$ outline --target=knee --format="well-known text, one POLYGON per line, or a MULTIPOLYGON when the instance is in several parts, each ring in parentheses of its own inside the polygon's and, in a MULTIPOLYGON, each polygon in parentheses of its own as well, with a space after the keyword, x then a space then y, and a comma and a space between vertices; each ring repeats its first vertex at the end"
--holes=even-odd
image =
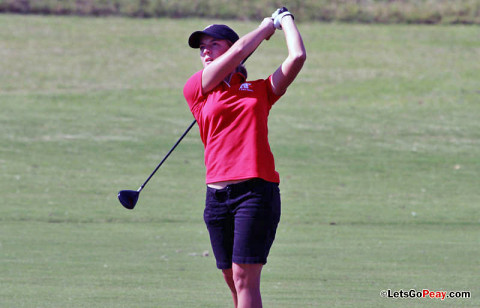
POLYGON ((230 267, 230 269, 226 269, 222 270, 222 273, 225 280, 226 281, 228 282, 231 281, 233 282, 233 271, 230 267))
POLYGON ((250 266, 238 266, 234 269, 233 273, 233 279, 235 286, 237 290, 252 289, 259 289, 260 285, 260 274, 259 270, 250 266))
POLYGON ((222 270, 223 276, 225 281, 229 287, 232 291, 233 292, 235 292, 235 286, 233 277, 233 273, 232 269, 228 269, 226 270, 222 270))

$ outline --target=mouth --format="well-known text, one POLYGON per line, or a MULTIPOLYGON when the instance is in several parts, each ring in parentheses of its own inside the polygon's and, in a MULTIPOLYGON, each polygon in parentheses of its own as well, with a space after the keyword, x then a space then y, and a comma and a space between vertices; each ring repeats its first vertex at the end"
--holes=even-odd
POLYGON ((213 63, 213 59, 211 58, 206 58, 204 61, 205 65, 209 65, 212 61, 213 63))

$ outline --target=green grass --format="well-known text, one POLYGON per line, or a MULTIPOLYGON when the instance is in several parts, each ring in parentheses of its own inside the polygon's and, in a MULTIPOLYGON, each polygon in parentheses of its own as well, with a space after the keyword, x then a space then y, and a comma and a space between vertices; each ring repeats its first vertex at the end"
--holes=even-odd
MULTIPOLYGON (((196 52, 186 47, 186 39, 192 31, 205 26, 206 20, 151 20, 0 16, 0 181, 0 289, 1 307, 230 307, 230 297, 211 255, 203 258, 202 253, 211 249, 202 219, 204 196, 203 147, 195 127, 144 190, 135 211, 125 211, 115 198, 119 189, 137 189, 193 119, 182 96, 183 83, 201 65, 196 52)), ((265 307, 479 307, 480 281, 478 277, 480 233, 480 121, 480 42, 477 26, 377 26, 304 23, 300 25, 308 53, 306 66, 292 87, 272 110, 270 121, 270 141, 281 177, 283 212, 278 234, 263 274, 262 287, 265 307), (381 299, 380 290, 425 289, 440 291, 471 290, 471 299, 381 299)), ((247 67, 251 78, 263 78, 277 67, 287 52, 280 32, 250 57, 247 67)), ((250 22, 231 22, 241 35, 258 25, 250 22)))

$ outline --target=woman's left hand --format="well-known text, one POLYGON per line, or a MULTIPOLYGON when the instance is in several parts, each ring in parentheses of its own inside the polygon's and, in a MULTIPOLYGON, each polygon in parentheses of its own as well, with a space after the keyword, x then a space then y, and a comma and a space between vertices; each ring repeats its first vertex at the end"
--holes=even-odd
POLYGON ((272 17, 266 17, 262 22, 259 27, 259 28, 263 28, 262 27, 266 29, 266 35, 265 39, 268 40, 272 37, 271 36, 275 33, 275 30, 274 21, 272 17))

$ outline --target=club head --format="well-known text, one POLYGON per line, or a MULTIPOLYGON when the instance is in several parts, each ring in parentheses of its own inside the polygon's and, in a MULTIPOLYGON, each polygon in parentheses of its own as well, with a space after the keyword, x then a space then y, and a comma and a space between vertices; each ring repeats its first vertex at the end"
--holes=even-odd
POLYGON ((139 193, 138 191, 128 190, 123 190, 118 193, 118 198, 121 204, 126 208, 130 210, 132 210, 135 206, 137 202, 139 197, 139 193))

